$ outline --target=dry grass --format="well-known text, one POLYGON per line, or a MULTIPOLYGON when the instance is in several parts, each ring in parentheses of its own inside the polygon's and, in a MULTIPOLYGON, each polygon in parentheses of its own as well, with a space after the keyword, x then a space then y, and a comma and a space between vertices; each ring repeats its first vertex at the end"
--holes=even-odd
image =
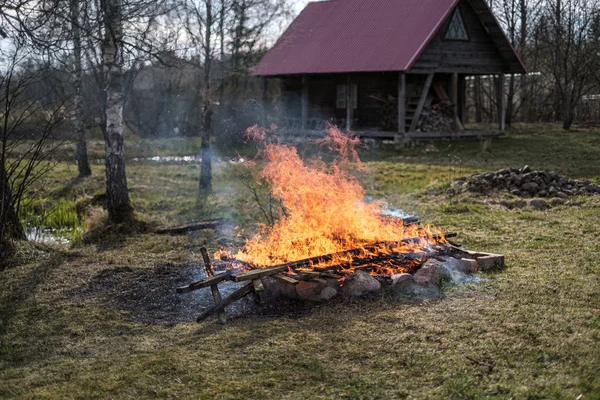
MULTIPOLYGON (((446 198, 442 190, 459 170, 468 172, 528 164, 536 168, 554 169, 577 178, 600 178, 599 165, 588 158, 600 159, 598 134, 591 132, 568 136, 558 133, 537 134, 530 139, 523 131, 495 145, 493 155, 479 156, 477 143, 461 142, 437 153, 424 152, 424 147, 398 152, 379 148, 370 193, 421 214, 425 220, 462 233, 460 239, 470 248, 506 253, 508 268, 503 272, 485 275, 485 283, 446 288, 444 299, 413 305, 390 298, 338 301, 314 309, 309 315, 295 318, 273 317, 237 318, 225 327, 212 321, 199 325, 188 323, 172 325, 138 323, 131 312, 108 306, 101 296, 72 294, 104 271, 124 266, 148 268, 167 262, 180 263, 194 260, 200 246, 217 247, 222 235, 209 231, 187 237, 161 237, 149 234, 120 238, 107 247, 84 246, 69 250, 35 250, 38 258, 20 267, 0 272, 0 398, 144 398, 303 399, 308 398, 573 399, 583 393, 585 399, 600 399, 600 198, 577 198, 576 202, 542 212, 525 209, 506 210, 486 204, 485 198, 446 198), (548 157, 537 149, 563 153, 562 157, 548 157), (454 155, 464 160, 460 165, 447 162, 454 155), (553 149, 559 139, 563 144, 559 150, 553 149)), ((185 166, 144 166, 128 165, 135 206, 154 223, 199 218, 210 212, 248 221, 254 213, 243 196, 235 196, 238 186, 221 181, 208 206, 199 207, 194 191, 197 169, 185 166)), ((77 183, 70 193, 92 194, 101 188, 101 179, 77 183)), ((56 172, 48 192, 69 182, 69 168, 63 165, 56 172)))

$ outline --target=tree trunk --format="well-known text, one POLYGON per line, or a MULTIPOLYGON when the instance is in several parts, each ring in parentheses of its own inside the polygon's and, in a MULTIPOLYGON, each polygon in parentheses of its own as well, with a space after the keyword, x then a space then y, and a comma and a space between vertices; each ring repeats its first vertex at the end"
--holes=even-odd
POLYGON ((125 221, 131 218, 133 209, 128 195, 123 146, 124 141, 123 134, 123 82, 122 71, 123 55, 121 45, 122 32, 121 9, 120 0, 106 0, 103 2, 104 8, 105 34, 103 45, 103 52, 106 102, 105 109, 106 127, 105 131, 106 167, 106 177, 109 220, 117 223, 125 221))
POLYGON ((219 13, 219 20, 218 29, 220 49, 221 76, 218 92, 218 96, 219 104, 223 104, 223 100, 225 89, 225 29, 224 27, 226 15, 226 4, 224 0, 222 0, 219 13))
POLYGON ((212 134, 212 122, 213 112, 210 103, 210 99, 207 99, 203 109, 203 129, 201 145, 201 156, 202 158, 201 163, 200 186, 200 192, 210 192, 212 189, 212 151, 210 142, 212 134))
POLYGON ((79 0, 71 0, 71 20, 73 36, 74 54, 74 84, 75 92, 73 99, 75 113, 76 147, 76 155, 79 177, 86 177, 91 176, 91 170, 88 159, 87 150, 83 120, 84 114, 82 94, 82 67, 81 44, 81 32, 79 18, 79 0))
POLYGON ((11 188, 5 173, 3 165, 0 165, 0 198, 2 201, 0 207, 0 247, 6 244, 9 239, 26 240, 26 236, 22 225, 18 217, 17 211, 15 210, 14 201, 11 188))
POLYGON ((204 70, 205 74, 204 78, 205 82, 205 92, 203 100, 202 121, 203 128, 201 146, 202 147, 201 154, 202 159, 201 164, 200 183, 199 181, 200 192, 210 192, 212 189, 212 152, 211 148, 212 124, 213 113, 211 101, 211 84, 210 80, 212 60, 212 54, 211 31, 213 23, 212 4, 212 0, 206 0, 206 13, 204 45, 204 60, 205 66, 204 70))

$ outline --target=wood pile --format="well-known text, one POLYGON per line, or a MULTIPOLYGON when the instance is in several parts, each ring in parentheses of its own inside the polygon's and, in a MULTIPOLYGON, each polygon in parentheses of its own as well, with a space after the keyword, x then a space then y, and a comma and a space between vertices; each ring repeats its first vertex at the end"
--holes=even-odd
POLYGON ((442 101, 442 102, 435 104, 429 109, 423 111, 417 128, 422 132, 453 132, 455 129, 455 122, 453 121, 454 115, 454 109, 453 104, 449 101, 442 101))
MULTIPOLYGON (((504 260, 503 256, 467 252, 453 245, 430 245, 428 250, 415 253, 396 253, 389 250, 406 243, 418 243, 425 238, 417 237, 395 242, 383 242, 375 243, 365 249, 355 249, 344 252, 306 259, 266 268, 257 268, 246 263, 229 260, 226 271, 216 272, 205 248, 201 250, 204 261, 207 277, 177 289, 177 293, 183 294, 210 287, 214 300, 214 306, 205 311, 196 319, 198 323, 213 315, 217 315, 223 324, 226 320, 223 311, 231 304, 251 294, 260 302, 260 293, 267 291, 272 295, 278 295, 310 301, 326 301, 341 293, 346 296, 360 296, 380 289, 383 283, 390 285, 429 286, 432 280, 439 280, 434 286, 438 287, 443 274, 428 273, 424 278, 425 271, 412 275, 408 273, 391 275, 379 275, 379 270, 388 266, 402 267, 409 272, 420 271, 428 260, 443 257, 461 259, 465 258, 478 265, 480 257, 484 262, 476 270, 503 266, 504 260), (223 300, 218 285, 228 281, 247 283, 223 300), (356 257, 351 261, 331 266, 331 261, 344 256, 356 257), (380 251, 380 256, 360 257, 364 252, 380 251), (372 273, 379 276, 373 278, 372 273)), ((476 269, 465 260, 459 262, 465 265, 465 269, 476 269)), ((456 233, 445 233, 444 238, 456 237, 456 233)))

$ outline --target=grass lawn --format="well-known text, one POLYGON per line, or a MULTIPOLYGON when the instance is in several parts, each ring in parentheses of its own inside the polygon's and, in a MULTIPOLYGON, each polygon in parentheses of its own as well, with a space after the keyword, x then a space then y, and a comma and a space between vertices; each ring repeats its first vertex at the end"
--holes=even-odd
MULTIPOLYGON (((140 309, 133 298, 130 306, 115 306, 110 293, 81 291, 111 271, 153 271, 159 266, 196 262, 202 245, 212 250, 232 242, 232 233, 207 231, 183 236, 166 237, 147 233, 110 237, 105 241, 66 248, 22 245, 24 265, 0 271, 0 398, 77 398, 312 399, 325 398, 388 399, 576 399, 600 399, 600 197, 573 198, 567 204, 544 211, 522 209, 507 210, 480 196, 446 197, 445 190, 453 179, 476 172, 529 165, 534 169, 553 170, 568 177, 600 181, 600 131, 563 133, 554 126, 519 126, 505 138, 493 141, 492 153, 481 154, 478 141, 440 141, 402 149, 376 143, 362 155, 372 173, 366 182, 369 194, 422 217, 423 221, 457 232, 467 248, 506 254, 507 270, 484 274, 485 282, 445 288, 443 299, 414 304, 387 297, 337 301, 311 308, 309 312, 288 317, 260 315, 234 318, 226 327, 214 322, 145 323, 136 318, 148 310, 140 309)), ((199 199, 197 193, 198 166, 187 164, 178 165, 129 161, 127 168, 131 197, 141 217, 151 225, 176 224, 220 215, 248 229, 260 213, 241 182, 231 178, 231 167, 215 167, 215 194, 199 199)), ((103 192, 103 166, 94 164, 92 178, 75 181, 76 167, 65 161, 70 150, 66 149, 51 175, 30 194, 50 208, 61 198, 73 203, 103 192)), ((194 154, 198 142, 151 142, 137 144, 130 154, 150 156, 157 145, 161 154, 194 154)), ((92 226, 103 216, 98 209, 85 224, 92 226)), ((114 281, 115 288, 137 282, 114 281)))

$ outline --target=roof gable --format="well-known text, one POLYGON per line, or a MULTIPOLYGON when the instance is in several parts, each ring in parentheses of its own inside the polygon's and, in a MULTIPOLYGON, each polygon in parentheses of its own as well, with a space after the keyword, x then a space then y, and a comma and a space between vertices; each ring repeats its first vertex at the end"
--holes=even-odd
POLYGON ((389 71, 408 71, 461 0, 331 0, 310 3, 295 20, 252 72, 256 75, 268 76, 304 74, 366 72, 389 71))

